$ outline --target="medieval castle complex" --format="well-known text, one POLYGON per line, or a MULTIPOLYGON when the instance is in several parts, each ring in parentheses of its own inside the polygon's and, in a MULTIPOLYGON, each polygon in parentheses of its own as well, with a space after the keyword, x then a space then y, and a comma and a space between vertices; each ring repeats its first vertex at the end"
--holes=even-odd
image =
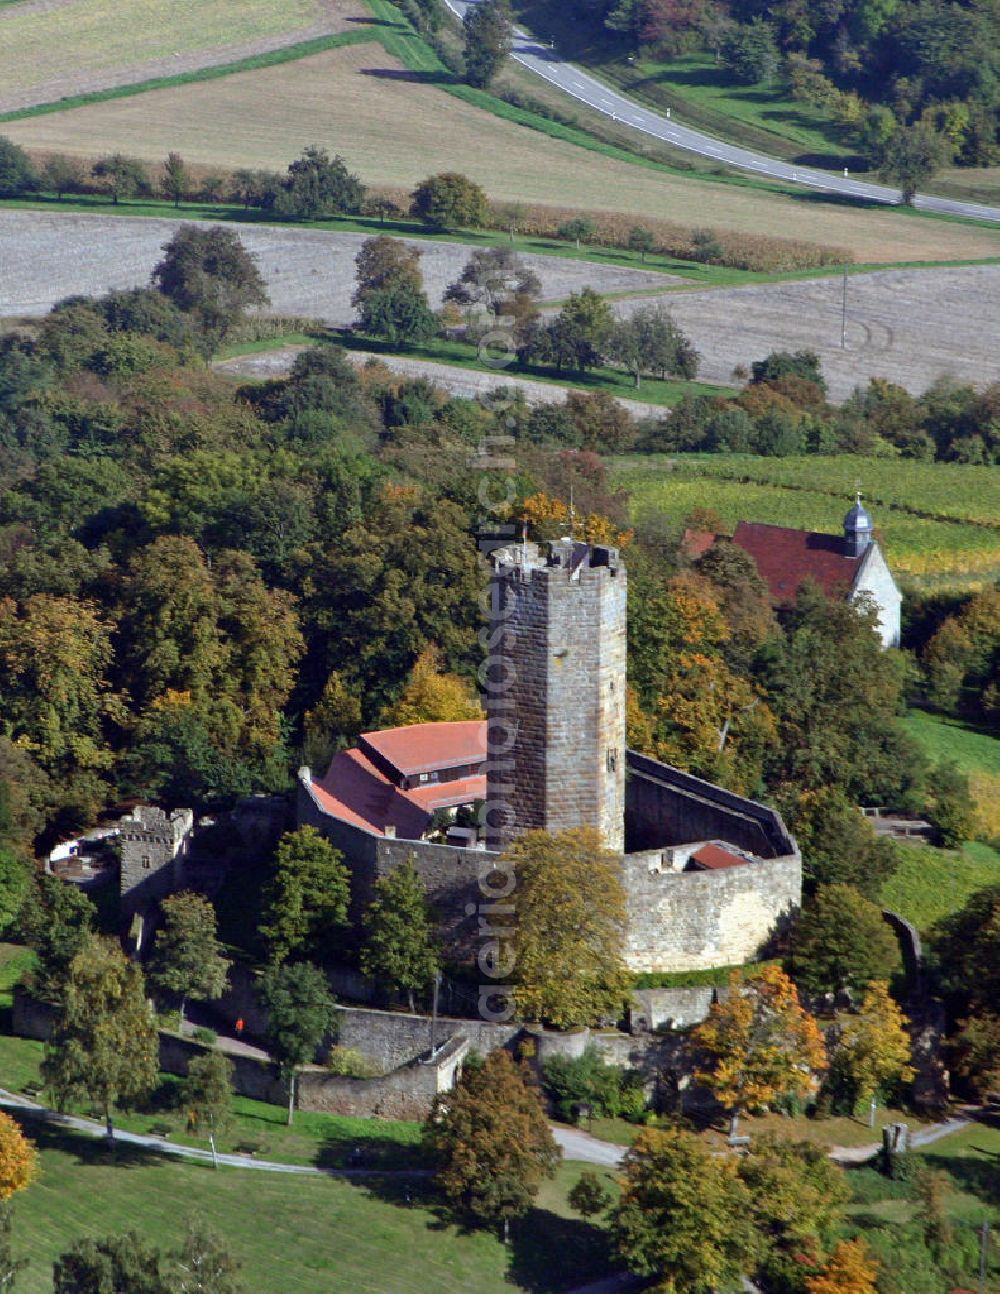
POLYGON ((775 810, 626 749, 626 571, 618 550, 565 539, 542 546, 525 542, 493 552, 486 721, 427 724, 363 735, 357 748, 336 754, 324 775, 299 770, 298 821, 316 826, 343 854, 352 874, 352 912, 360 917, 378 878, 408 859, 417 868, 441 917, 443 933, 455 952, 472 947, 478 882, 502 849, 525 830, 594 826, 609 849, 620 853, 628 905, 627 963, 636 972, 676 971, 742 963, 757 956, 801 900, 801 862, 796 845, 775 810), (486 805, 480 828, 473 826, 472 809, 486 805))

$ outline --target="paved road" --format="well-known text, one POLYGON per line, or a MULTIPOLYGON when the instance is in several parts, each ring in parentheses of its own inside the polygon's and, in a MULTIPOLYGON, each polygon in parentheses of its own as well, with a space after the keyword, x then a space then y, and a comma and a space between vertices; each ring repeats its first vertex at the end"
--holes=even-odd
MULTIPOLYGON (((888 204, 899 203, 901 196, 898 190, 808 167, 802 167, 735 146, 681 124, 630 99, 579 67, 565 61, 555 52, 524 31, 516 30, 511 56, 521 65, 593 109, 673 146, 768 178, 791 182, 837 194, 888 204)), ((1000 207, 986 205, 921 194, 914 204, 922 210, 1000 222, 1000 207)), ((458 18, 477 0, 444 0, 458 18)))

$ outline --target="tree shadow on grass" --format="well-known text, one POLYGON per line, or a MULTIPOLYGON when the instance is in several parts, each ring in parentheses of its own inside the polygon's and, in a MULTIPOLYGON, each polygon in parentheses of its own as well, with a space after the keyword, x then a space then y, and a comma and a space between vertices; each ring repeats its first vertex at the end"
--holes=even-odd
POLYGON ((357 15, 347 17, 346 21, 361 26, 374 26, 386 28, 392 30, 406 31, 407 27, 404 23, 389 19, 379 18, 372 16, 357 15))
POLYGON ((10 1109, 10 1113, 15 1117, 40 1151, 56 1151, 73 1156, 80 1167, 98 1167, 133 1168, 159 1166, 168 1161, 168 1157, 152 1149, 116 1140, 114 1148, 110 1150, 105 1139, 91 1136, 64 1126, 35 1112, 10 1109))
POLYGON ((950 1176, 957 1188, 977 1197, 987 1204, 1000 1205, 1000 1153, 973 1144, 967 1157, 935 1155, 930 1161, 934 1168, 942 1170, 950 1176))
POLYGON ((459 77, 449 71, 433 70, 419 70, 383 68, 361 68, 361 74, 377 78, 419 84, 438 86, 445 85, 457 85, 463 83, 459 77))
POLYGON ((547 1210, 535 1208, 511 1227, 511 1260, 508 1278, 512 1283, 538 1294, 552 1294, 556 1291, 586 1284, 611 1274, 616 1270, 612 1260, 607 1232, 603 1228, 583 1220, 561 1217, 547 1210))
MULTIPOLYGON (((314 1161, 318 1168, 344 1170, 404 1172, 411 1170, 415 1173, 427 1170, 420 1145, 402 1143, 386 1138, 353 1136, 346 1134, 329 1135, 318 1147, 314 1161)), ((370 1180, 360 1175, 356 1180, 364 1185, 370 1180)))

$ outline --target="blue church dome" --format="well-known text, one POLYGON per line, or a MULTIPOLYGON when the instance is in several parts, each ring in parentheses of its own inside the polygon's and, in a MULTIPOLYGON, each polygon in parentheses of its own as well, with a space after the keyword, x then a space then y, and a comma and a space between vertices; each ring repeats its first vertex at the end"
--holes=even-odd
POLYGON ((872 540, 874 527, 872 519, 861 503, 861 496, 859 492, 854 507, 847 513, 844 519, 844 535, 848 548, 852 555, 859 556, 872 540))

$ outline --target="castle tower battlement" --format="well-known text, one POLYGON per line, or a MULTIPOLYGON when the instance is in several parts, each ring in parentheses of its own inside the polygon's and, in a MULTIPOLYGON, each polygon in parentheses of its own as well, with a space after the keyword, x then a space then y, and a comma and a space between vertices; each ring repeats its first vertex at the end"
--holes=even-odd
POLYGON ((491 635, 501 668, 492 672, 504 685, 488 689, 487 710, 489 730, 487 806, 491 848, 503 849, 520 833, 534 828, 555 832, 584 825, 597 828, 607 848, 623 852, 625 799, 627 574, 617 549, 564 538, 542 546, 527 542, 494 551, 491 635))

